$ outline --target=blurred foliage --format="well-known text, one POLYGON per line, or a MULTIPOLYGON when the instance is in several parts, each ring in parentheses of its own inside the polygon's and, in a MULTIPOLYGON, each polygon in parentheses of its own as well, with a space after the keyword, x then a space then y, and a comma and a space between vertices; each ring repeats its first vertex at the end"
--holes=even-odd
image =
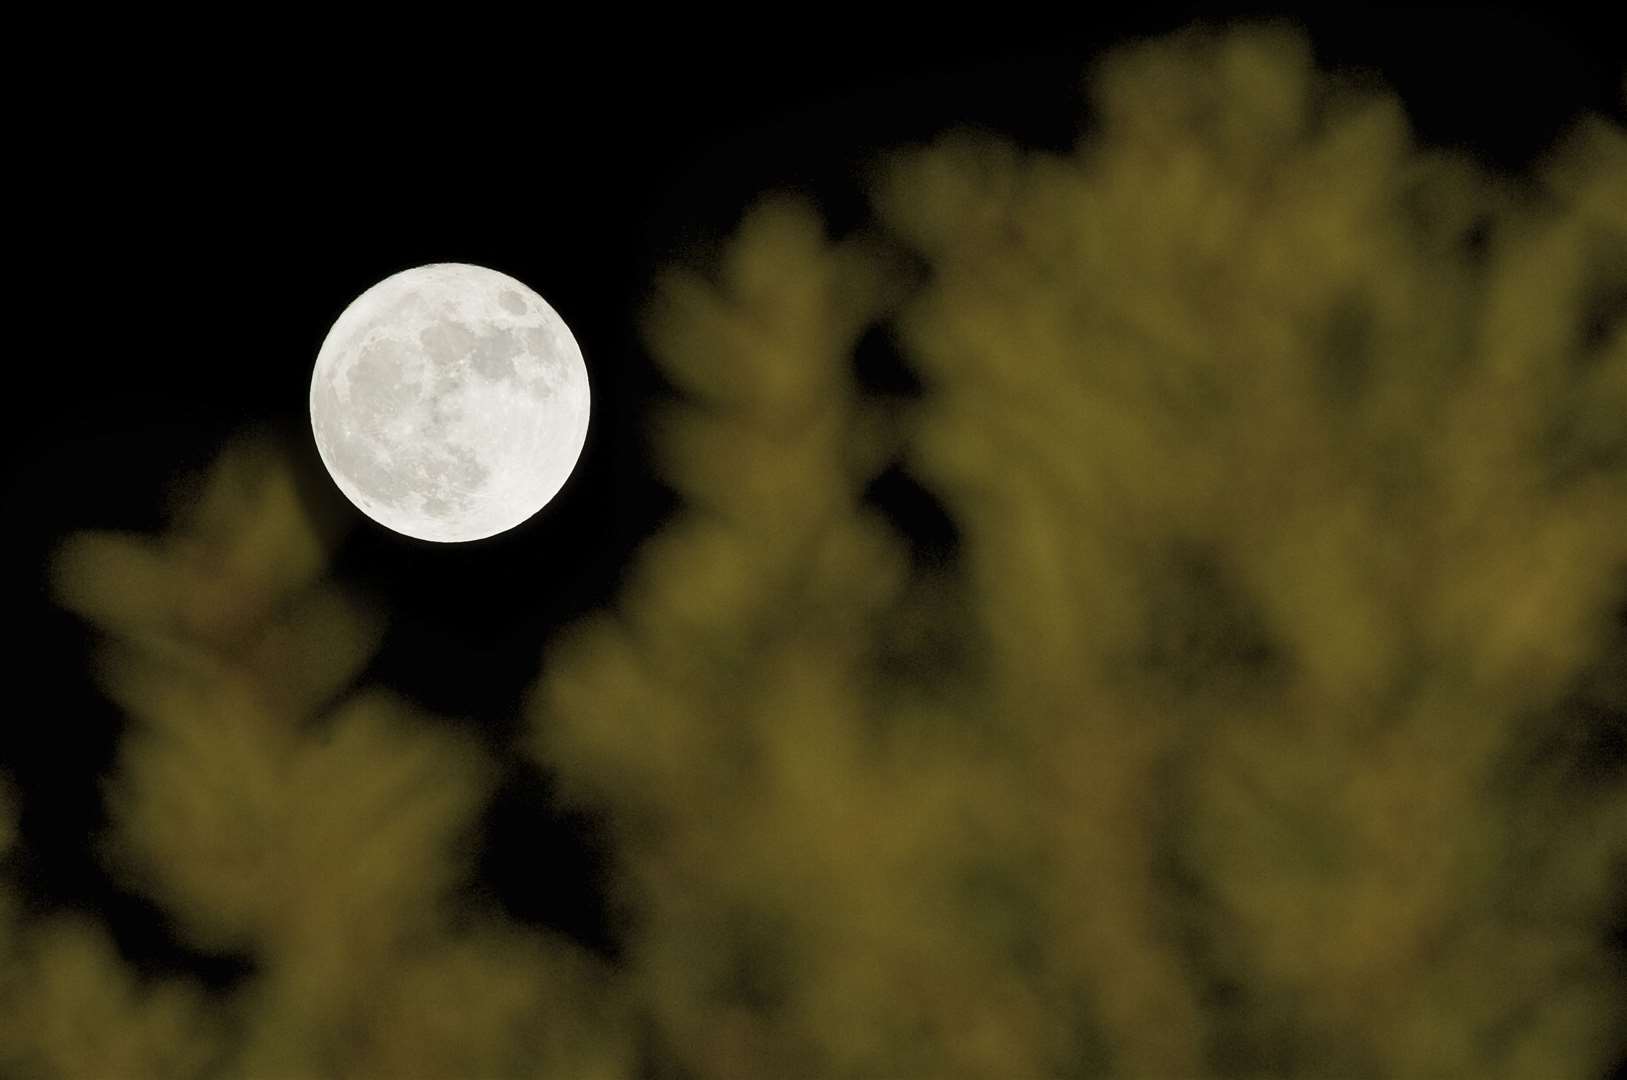
POLYGON ((104 931, 79 916, 22 920, 6 892, 0 1006, 0 1072, 9 1077, 282 1077, 623 1076, 631 1056, 608 975, 579 948, 525 931, 461 896, 470 833, 495 780, 480 749, 397 696, 351 685, 379 646, 384 621, 373 606, 321 577, 336 536, 319 525, 300 500, 288 456, 269 440, 248 437, 231 446, 208 476, 180 489, 176 520, 162 538, 81 532, 62 544, 51 567, 54 594, 105 634, 95 671, 102 688, 131 717, 114 774, 104 785, 112 824, 99 849, 120 881, 162 905, 180 937, 194 948, 246 958, 252 974, 225 996, 180 981, 140 979, 128 971, 104 931))
POLYGON ((1178 35, 1113 54, 1092 76, 1097 129, 1072 155, 1037 153, 968 132, 893 155, 875 171, 875 229, 833 241, 810 204, 774 196, 749 213, 721 264, 661 281, 648 323, 648 343, 684 396, 655 427, 662 464, 690 509, 642 553, 616 609, 581 625, 544 672, 533 699, 535 748, 579 798, 615 822, 635 979, 679 1076, 1595 1076, 1622 1048, 1625 973, 1603 946, 1627 847, 1627 792, 1619 767, 1585 788, 1551 736, 1583 726, 1574 690, 1621 655, 1611 621, 1627 572, 1627 144, 1616 126, 1583 118, 1533 182, 1488 175, 1468 158, 1415 146, 1401 102, 1378 86, 1320 74, 1300 34, 1268 28, 1178 35), (863 496, 892 453, 891 432, 912 477, 940 498, 961 533, 954 568, 921 567, 863 496), (880 421, 852 375, 855 341, 884 324, 926 387, 919 401, 880 421), (914 648, 906 628, 936 627, 950 647, 914 648))
MULTIPOLYGON (((1530 179, 1491 175, 1466 156, 1416 146, 1402 104, 1380 86, 1321 73, 1295 30, 1182 33, 1112 53, 1091 75, 1096 127, 1072 154, 1039 153, 964 131, 887 157, 873 172, 874 225, 834 239, 806 200, 778 194, 752 208, 716 266, 672 270, 657 282, 644 331, 678 394, 650 423, 660 466, 687 508, 640 551, 616 602, 557 641, 529 699, 529 746, 571 800, 610 822, 625 959, 616 967, 483 910, 465 893, 467 834, 494 784, 494 763, 446 725, 386 691, 353 687, 381 640, 381 613, 322 575, 337 536, 313 524, 275 447, 235 445, 161 538, 81 533, 54 561, 55 595, 105 634, 96 674, 131 720, 107 793, 106 865, 165 909, 194 948, 250 957, 253 975, 228 995, 130 974, 102 930, 80 917, 26 918, 0 887, 0 1071, 9 1076, 780 1077, 1596 1076, 1627 1049, 1627 970, 1607 940, 1627 895, 1627 134, 1584 116, 1530 179), (945 508, 959 535, 952 559, 925 560, 867 491, 898 464, 945 508), (853 367, 860 340, 879 328, 894 338, 925 390, 904 403, 862 392, 853 367)), ((0 859, 12 837, 16 805, 0 789, 0 859)))

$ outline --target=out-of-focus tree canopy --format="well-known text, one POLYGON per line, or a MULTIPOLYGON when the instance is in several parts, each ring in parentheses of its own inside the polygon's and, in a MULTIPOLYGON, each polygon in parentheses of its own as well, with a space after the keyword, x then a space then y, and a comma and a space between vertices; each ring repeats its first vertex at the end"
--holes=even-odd
POLYGON ((813 205, 774 197, 750 212, 721 265, 666 279, 650 317, 650 346, 686 397, 655 429, 671 481, 692 509, 646 550, 618 609, 581 626, 538 684, 535 746, 579 798, 615 820, 628 906, 639 913, 631 971, 674 1058, 704 1076, 1594 1075, 1621 1047, 1624 978, 1602 945, 1627 844, 1627 786, 1575 784, 1579 685, 1621 659, 1612 621, 1627 567, 1627 143, 1606 121, 1585 117, 1532 182, 1487 175, 1470 159, 1417 146, 1395 96, 1320 74, 1301 36, 1278 30, 1179 35, 1115 54, 1092 76, 1098 133, 1069 156, 1039 153, 969 133, 898 153, 877 170, 873 231, 829 239, 813 205), (955 567, 911 571, 904 542, 874 517, 861 495, 891 453, 883 433, 899 435, 908 472, 942 501, 962 535, 955 567), (879 422, 852 378, 854 342, 881 323, 926 386, 918 403, 879 422))
POLYGON ((183 501, 176 522, 162 538, 83 532, 61 546, 52 569, 58 599, 107 635, 95 672, 104 690, 131 718, 115 773, 105 788, 113 826, 100 843, 106 863, 121 879, 162 905, 191 946, 247 957, 253 974, 225 1000, 182 982, 139 980, 127 971, 103 929, 79 915, 4 924, 0 1007, 0 1069, 6 1076, 56 1078, 621 1076, 632 1056, 612 990, 588 954, 562 941, 541 938, 460 897, 470 829, 491 788, 492 765, 474 745, 396 695, 349 687, 379 645, 383 622, 374 607, 321 576, 335 538, 316 524, 298 495, 287 457, 270 441, 244 438, 183 501))

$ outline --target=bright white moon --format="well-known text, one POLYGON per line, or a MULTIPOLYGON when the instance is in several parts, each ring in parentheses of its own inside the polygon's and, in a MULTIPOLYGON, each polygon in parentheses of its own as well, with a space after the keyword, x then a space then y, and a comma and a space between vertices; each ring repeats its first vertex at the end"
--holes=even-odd
POLYGON ((443 542, 473 541, 510 529, 535 514, 563 487, 584 446, 590 410, 589 386, 581 350, 563 320, 541 297, 512 277, 475 265, 449 263, 415 267, 382 280, 353 301, 331 328, 317 356, 310 394, 312 427, 319 454, 340 490, 365 514, 390 529, 420 539, 443 542))

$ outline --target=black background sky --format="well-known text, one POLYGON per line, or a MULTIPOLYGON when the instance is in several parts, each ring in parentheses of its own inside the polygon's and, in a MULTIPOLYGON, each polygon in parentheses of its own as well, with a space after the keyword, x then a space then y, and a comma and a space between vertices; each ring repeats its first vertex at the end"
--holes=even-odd
MULTIPOLYGON (((648 24, 630 8, 591 32, 530 17, 476 24, 457 11, 426 11, 410 30, 312 48, 329 27, 119 25, 90 45, 80 33, 16 37, 7 111, 13 282, 5 432, 3 605, 11 695, 0 733, 0 759, 25 799, 20 867, 30 904, 98 911, 131 959, 148 971, 187 970, 226 980, 233 967, 190 954, 169 937, 158 911, 105 878, 85 843, 102 819, 95 777, 112 763, 121 717, 89 687, 83 627, 48 604, 43 576, 49 547, 77 528, 157 529, 163 487, 179 470, 206 466, 230 432, 263 421, 308 437, 306 393, 315 353, 334 318, 364 288, 409 265, 455 260, 492 266, 527 282, 562 314, 584 348, 596 408, 584 456, 566 490, 537 518, 505 535, 463 546, 413 542, 362 519, 341 553, 339 572, 376 592, 393 620, 373 676, 504 744, 552 627, 612 598, 630 552, 672 506, 645 462, 638 417, 658 385, 634 331, 635 310, 655 268, 727 233, 753 195, 784 186, 814 193, 840 231, 864 217, 854 170, 873 152, 969 123, 1055 150, 1072 145, 1084 115, 1079 76, 1097 50, 1220 11, 1170 7, 1042 25, 997 4, 924 23, 919 38, 803 8, 766 8, 704 28, 648 24)), ((1581 108, 1615 112, 1627 45, 1602 16, 1566 18, 1531 7, 1437 11, 1366 8, 1303 16, 1323 64, 1374 68, 1403 94, 1424 140, 1470 146, 1510 170, 1529 162, 1581 108)), ((481 885, 519 917, 560 927, 613 953, 595 906, 593 830, 549 814, 546 779, 518 767, 492 812, 481 885), (526 875, 539 857, 559 867, 551 883, 526 875)))

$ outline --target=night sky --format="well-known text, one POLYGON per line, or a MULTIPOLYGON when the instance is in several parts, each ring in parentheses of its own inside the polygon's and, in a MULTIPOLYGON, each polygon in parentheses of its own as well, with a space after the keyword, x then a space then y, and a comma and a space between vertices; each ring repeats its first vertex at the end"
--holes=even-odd
MULTIPOLYGON (((838 233, 864 220, 858 170, 872 153, 968 123, 1052 150, 1071 146, 1085 118, 1079 75, 1099 49, 1185 24, 1190 8, 1065 25, 988 26, 1007 10, 964 14, 948 42, 877 40, 870 27, 798 27, 815 9, 764 9, 756 21, 702 32, 634 23, 593 33, 532 25, 414 29, 412 42, 291 50, 243 31, 208 45, 180 27, 152 27, 51 54, 26 94, 11 100, 12 217, 24 234, 12 315, 39 335, 10 361, 3 613, 13 694, 0 737, 0 764, 22 791, 22 886, 33 905, 98 912, 138 967, 230 980, 231 963, 192 954, 171 938, 156 907, 116 886, 99 868, 86 841, 102 822, 96 775, 111 766, 122 717, 90 686, 86 630, 47 601, 46 552, 75 528, 158 530, 164 488, 178 472, 207 466, 230 433, 258 423, 299 435, 313 469, 306 400, 315 353, 334 318, 366 287, 406 267, 445 260, 483 264, 522 279, 559 311, 583 346, 595 407, 584 455, 563 493, 525 525, 485 541, 445 546, 398 536, 360 515, 334 570, 382 599, 392 618, 382 653, 364 678, 385 683, 503 746, 516 734, 522 696, 538 672, 551 629, 611 600, 631 552, 673 506, 647 464, 639 418, 663 388, 638 340, 635 313, 657 267, 706 255, 757 193, 786 186, 813 194, 838 233)), ((1622 55, 1603 25, 1510 11, 1439 14, 1376 10, 1308 20, 1321 64, 1371 68, 1400 92, 1424 141, 1472 147, 1503 168, 1520 169, 1581 109, 1615 110, 1622 55)), ((614 956, 594 892, 600 857, 591 823, 553 815, 547 777, 518 762, 490 814, 479 883, 520 919, 559 928, 614 956), (573 880, 545 891, 521 870, 542 848, 573 880)), ((931 505, 901 482, 876 497, 933 543, 931 505)), ((863 379, 908 386, 887 355, 864 355, 863 379)))

